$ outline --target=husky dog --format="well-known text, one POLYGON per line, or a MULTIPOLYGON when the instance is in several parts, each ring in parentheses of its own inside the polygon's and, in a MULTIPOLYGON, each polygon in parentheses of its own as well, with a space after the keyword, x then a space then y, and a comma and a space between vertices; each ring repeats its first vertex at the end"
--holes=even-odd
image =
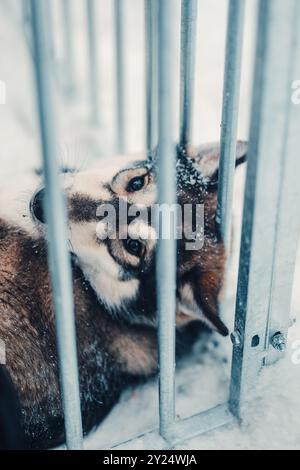
MULTIPOLYGON (((69 238, 72 261, 82 414, 85 433, 98 424, 116 402, 122 390, 136 378, 154 375, 157 368, 155 271, 155 253, 156 241, 151 226, 118 221, 113 237, 103 238, 103 233, 108 227, 102 224, 104 217, 96 211, 108 203, 118 209, 121 201, 126 200, 126 205, 141 204, 150 207, 156 199, 155 169, 152 161, 133 162, 115 174, 104 177, 103 170, 68 173, 63 176, 69 219, 69 238), (146 230, 149 236, 140 236, 146 230)), ((28 446, 32 448, 49 448, 64 443, 64 427, 58 380, 58 366, 50 280, 47 263, 47 251, 45 241, 45 220, 43 210, 44 189, 40 189, 33 195, 30 205, 32 225, 14 223, 11 216, 0 218, 0 339, 5 342, 7 361, 6 368, 18 393, 22 412, 22 425, 25 432, 28 446)), ((218 298, 222 285, 225 254, 215 221, 218 153, 215 148, 206 148, 198 152, 190 150, 178 159, 178 197, 180 204, 204 202, 205 241, 203 249, 198 252, 185 252, 182 239, 178 247, 177 300, 177 324, 182 325, 199 318, 225 336, 229 332, 218 316, 218 298)), ((244 159, 244 148, 238 147, 238 163, 244 159)))

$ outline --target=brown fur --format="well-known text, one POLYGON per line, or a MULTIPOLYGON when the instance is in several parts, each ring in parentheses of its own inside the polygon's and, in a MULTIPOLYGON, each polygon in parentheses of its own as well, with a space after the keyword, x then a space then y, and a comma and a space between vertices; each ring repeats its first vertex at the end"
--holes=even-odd
MULTIPOLYGON (((6 344, 7 369, 18 392, 22 410, 22 424, 26 434, 28 445, 33 448, 52 447, 64 442, 64 430, 58 380, 58 363, 51 286, 48 270, 46 246, 42 236, 34 240, 26 233, 0 220, 0 337, 6 344)), ((139 270, 132 275, 139 279, 139 295, 130 301, 124 301, 118 311, 112 313, 96 294, 83 274, 77 258, 73 258, 73 286, 75 305, 81 399, 84 430, 88 432, 111 408, 126 385, 138 376, 145 377, 155 373, 157 365, 155 264, 154 244, 147 247, 147 258, 138 263, 139 270)), ((228 331, 218 316, 218 299, 222 285, 225 256, 222 242, 215 223, 216 193, 200 185, 192 188, 180 187, 178 196, 180 204, 205 202, 205 246, 199 251, 186 251, 183 246, 184 240, 180 241, 178 247, 178 303, 182 302, 193 310, 195 305, 218 331, 225 335, 228 331), (186 285, 193 296, 182 296, 186 285)), ((95 208, 95 198, 87 193, 88 177, 83 180, 78 179, 83 191, 77 189, 75 175, 72 196, 67 192, 74 230, 77 224, 82 224, 95 208)), ((130 203, 147 201, 150 205, 155 199, 154 176, 151 172, 144 191, 130 194, 130 203)), ((127 172, 114 180, 112 186, 103 186, 102 194, 109 197, 122 186, 122 181, 128 183, 127 172)), ((178 322, 182 325, 188 322, 186 318, 196 319, 197 314, 190 316, 178 308, 178 322)), ((124 260, 118 239, 115 250, 113 243, 107 248, 124 260)), ((97 250, 97 240, 91 239, 93 250, 97 250)), ((92 188, 96 195, 97 183, 92 188)))
POLYGON ((138 329, 125 333, 114 338, 112 344, 112 348, 116 353, 116 354, 121 360, 121 366, 123 371, 139 376, 150 376, 156 371, 157 365, 157 335, 155 330, 151 328, 146 328, 140 327, 138 329))
MULTIPOLYGON (((53 446, 63 442, 64 438, 63 421, 58 381, 58 365, 53 311, 45 245, 43 240, 33 241, 24 233, 9 226, 0 220, 0 255, 2 261, 0 271, 0 336, 6 346, 7 369, 18 392, 21 404, 23 423, 29 446, 36 448, 53 446)), ((106 414, 131 376, 153 374, 156 369, 156 342, 155 335, 151 329, 141 328, 137 330, 123 322, 113 320, 111 316, 100 303, 79 270, 74 266, 73 284, 76 310, 76 319, 79 367, 84 428, 86 432, 106 414)))

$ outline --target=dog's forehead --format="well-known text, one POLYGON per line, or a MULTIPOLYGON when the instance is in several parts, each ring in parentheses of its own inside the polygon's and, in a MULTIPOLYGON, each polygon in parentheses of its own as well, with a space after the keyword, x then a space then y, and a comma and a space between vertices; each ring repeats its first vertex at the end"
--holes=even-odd
POLYGON ((123 157, 125 158, 114 157, 109 160, 106 158, 97 162, 97 164, 87 170, 73 173, 67 173, 63 175, 63 185, 65 190, 88 194, 92 197, 99 199, 109 199, 111 195, 110 188, 112 182, 117 180, 118 176, 128 173, 129 176, 134 176, 135 172, 139 174, 143 168, 147 169, 148 162, 142 159, 123 157))

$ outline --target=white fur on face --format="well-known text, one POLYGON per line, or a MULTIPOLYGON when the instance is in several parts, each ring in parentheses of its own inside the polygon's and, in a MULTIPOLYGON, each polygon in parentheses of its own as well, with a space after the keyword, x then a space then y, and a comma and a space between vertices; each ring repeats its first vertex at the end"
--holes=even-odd
POLYGON ((78 255, 79 263, 83 271, 86 278, 90 283, 100 300, 111 310, 119 308, 124 301, 135 299, 139 286, 139 282, 137 279, 133 279, 126 281, 121 281, 118 279, 120 272, 118 264, 113 259, 110 255, 105 245, 101 245, 96 253, 94 252, 83 251, 78 255))
POLYGON ((137 219, 137 220, 130 223, 128 227, 128 234, 130 238, 135 239, 147 240, 148 242, 149 249, 153 249, 156 243, 157 238, 157 234, 154 228, 149 225, 145 222, 137 219))
POLYGON ((89 223, 71 224, 70 229, 70 237, 72 248, 77 257, 80 266, 83 272, 85 277, 90 283, 99 298, 108 308, 113 310, 120 307, 125 300, 130 300, 136 297, 139 287, 139 280, 133 279, 124 281, 120 279, 122 272, 121 266, 113 259, 104 243, 98 243, 96 239, 96 229, 97 225, 94 221, 89 223))
POLYGON ((106 184, 110 184, 115 176, 124 166, 129 165, 137 160, 144 160, 147 156, 142 154, 138 155, 116 156, 112 158, 101 158, 97 164, 84 171, 64 174, 64 182, 63 186, 68 192, 85 194, 96 200, 111 200, 111 194, 104 185, 106 184))
POLYGON ((35 190, 41 185, 41 180, 33 171, 29 173, 16 174, 4 181, 1 181, 0 196, 0 217, 8 223, 21 229, 30 235, 34 239, 38 238, 40 234, 39 230, 33 221, 30 212, 30 202, 35 190))
POLYGON ((110 192, 105 186, 105 180, 103 180, 103 175, 98 171, 86 171, 77 173, 67 174, 64 177, 64 188, 68 195, 79 193, 80 194, 84 194, 95 200, 101 200, 103 201, 110 200, 111 196, 110 192))

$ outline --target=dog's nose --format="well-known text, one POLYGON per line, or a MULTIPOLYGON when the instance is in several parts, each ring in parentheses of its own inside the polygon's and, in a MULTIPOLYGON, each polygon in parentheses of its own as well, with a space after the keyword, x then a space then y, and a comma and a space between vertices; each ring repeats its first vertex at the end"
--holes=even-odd
POLYGON ((45 193, 45 189, 43 188, 36 192, 31 201, 31 212, 35 219, 42 223, 46 223, 44 208, 45 193))

